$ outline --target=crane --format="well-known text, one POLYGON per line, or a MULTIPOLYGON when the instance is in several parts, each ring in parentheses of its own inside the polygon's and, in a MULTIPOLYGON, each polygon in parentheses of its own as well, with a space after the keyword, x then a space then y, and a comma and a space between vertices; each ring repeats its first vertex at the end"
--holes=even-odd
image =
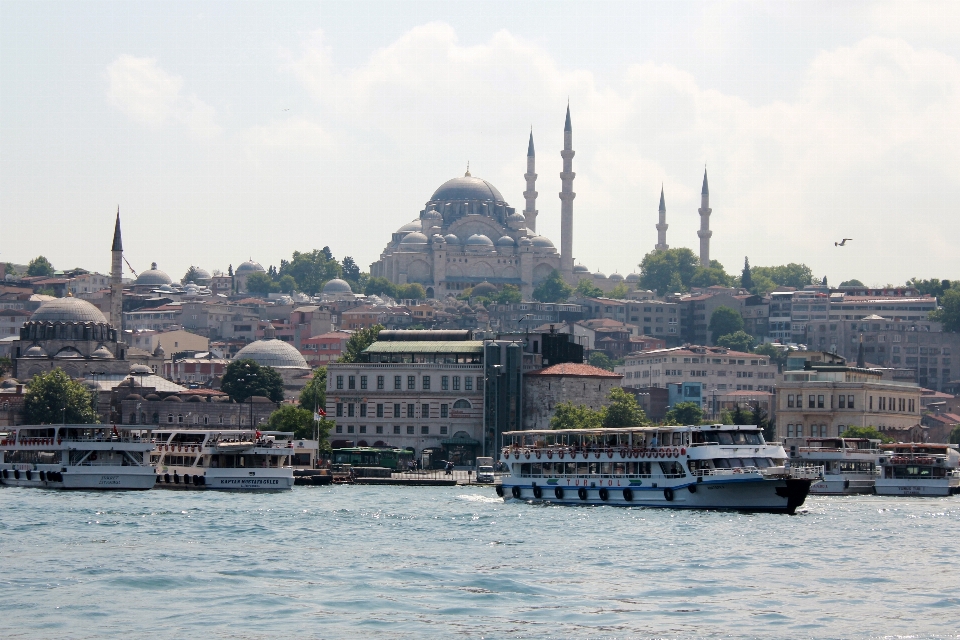
POLYGON ((126 258, 127 257, 123 256, 123 259, 132 273, 133 273, 135 277, 139 277, 137 273, 129 262, 126 258))

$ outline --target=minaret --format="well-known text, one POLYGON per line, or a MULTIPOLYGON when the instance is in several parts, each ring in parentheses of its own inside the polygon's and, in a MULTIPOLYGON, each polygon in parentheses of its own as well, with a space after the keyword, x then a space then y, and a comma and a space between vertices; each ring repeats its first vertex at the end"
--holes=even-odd
POLYGON ((700 240, 700 261, 702 266, 708 267, 710 263, 709 245, 712 232, 709 228, 709 218, 712 210, 709 206, 709 194, 706 168, 705 167, 701 197, 701 206, 699 210, 699 214, 701 218, 701 227, 698 233, 700 240))
POLYGON ((119 213, 118 207, 115 225, 115 229, 111 252, 112 256, 111 269, 111 295, 110 322, 118 333, 118 337, 122 342, 122 294, 123 290, 122 279, 122 266, 123 254, 119 213))
POLYGON ((526 205, 523 213, 526 220, 526 226, 532 231, 536 232, 536 220, 538 212, 535 207, 538 194, 535 188, 535 184, 537 177, 535 170, 535 154, 531 128, 528 147, 527 158, 527 171, 524 175, 526 182, 526 189, 523 195, 526 201, 526 205))
POLYGON ((658 234, 658 242, 655 247, 655 251, 663 251, 669 248, 666 242, 666 233, 668 226, 665 220, 665 215, 666 213, 663 186, 662 185, 659 207, 659 221, 656 227, 658 234))
POLYGON ((575 174, 572 170, 572 159, 576 153, 572 150, 572 129, 568 102, 564 132, 564 147, 561 153, 563 161, 563 170, 560 175, 562 183, 562 189, 559 195, 561 202, 561 241, 560 270, 567 281, 573 282, 573 273, 574 259, 572 254, 573 230, 573 201, 576 195, 572 189, 575 174))

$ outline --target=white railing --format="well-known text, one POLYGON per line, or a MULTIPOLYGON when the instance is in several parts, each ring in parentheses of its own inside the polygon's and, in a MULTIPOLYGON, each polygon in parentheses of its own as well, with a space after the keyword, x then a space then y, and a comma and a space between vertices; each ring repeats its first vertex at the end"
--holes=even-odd
POLYGON ((760 469, 756 467, 751 466, 749 467, 724 468, 702 469, 691 472, 693 476, 734 476, 748 474, 756 474, 760 473, 760 469))
POLYGON ((824 466, 792 466, 787 469, 787 472, 792 479, 807 479, 816 480, 822 478, 824 473, 824 466))

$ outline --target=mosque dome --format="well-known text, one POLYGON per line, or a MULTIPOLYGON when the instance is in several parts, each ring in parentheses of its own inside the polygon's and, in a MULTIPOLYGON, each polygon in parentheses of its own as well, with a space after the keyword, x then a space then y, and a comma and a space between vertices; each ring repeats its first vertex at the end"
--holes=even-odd
POLYGON ((265 269, 258 263, 252 260, 248 260, 240 264, 235 271, 235 274, 249 273, 256 272, 265 272, 265 269))
POLYGON ((444 240, 445 240, 447 244, 460 244, 460 240, 456 235, 451 233, 444 236, 444 240))
POLYGON ((481 234, 474 234, 467 239, 465 245, 473 247, 478 247, 487 246, 492 247, 494 246, 492 240, 488 236, 481 234))
POLYGON ((29 358, 34 357, 47 357, 47 353, 43 348, 36 344, 35 344, 30 347, 24 352, 24 356, 29 358))
POLYGON ((471 294, 473 296, 484 296, 488 297, 493 294, 497 294, 498 290, 496 286, 486 281, 484 281, 473 287, 471 294))
POLYGON ((94 358, 105 359, 113 359, 114 357, 113 353, 104 345, 100 345, 90 356, 94 358))
POLYGON ((408 234, 401 240, 401 245, 426 245, 428 242, 427 236, 417 230, 408 234))
POLYGON ((322 293, 327 294, 353 293, 349 283, 341 279, 337 278, 336 279, 332 279, 325 283, 322 289, 322 293))
POLYGON ((606 279, 607 277, 606 275, 601 272, 597 271, 599 272, 594 273, 593 276, 594 279, 606 279))
POLYGON ((575 265, 573 268, 573 273, 589 273, 589 268, 584 265, 575 265))
POLYGON ((402 226, 396 233, 400 233, 404 234, 414 232, 420 232, 422 229, 422 222, 420 218, 418 218, 402 226))
POLYGON ((554 244, 549 239, 544 236, 535 236, 532 238, 532 242, 535 247, 546 248, 555 248, 554 244))
POLYGON ((623 281, 624 277, 620 274, 618 273, 614 273, 609 276, 610 281, 611 280, 618 281, 623 281))
POLYGON ((210 272, 204 269, 200 268, 196 268, 196 278, 199 280, 211 280, 212 278, 210 272))
POLYGON ((152 375, 153 373, 152 369, 145 365, 137 364, 132 366, 129 372, 130 375, 152 375))
POLYGON ((308 369, 310 368, 303 357, 295 347, 281 340, 275 339, 268 339, 251 343, 240 350, 235 356, 234 360, 250 359, 262 366, 279 367, 287 367, 308 369))
POLYGON ((519 245, 522 246, 531 246, 534 244, 533 243, 530 238, 524 237, 519 240, 519 245))
POLYGON ((422 217, 423 220, 442 221, 442 215, 435 209, 431 209, 425 212, 422 217))
POLYGON ((518 212, 515 212, 506 217, 506 221, 508 225, 512 228, 517 229, 522 229, 526 223, 526 219, 524 215, 518 212))
POLYGON ((136 279, 135 284, 138 285, 144 285, 155 286, 159 285, 170 284, 172 281, 171 277, 166 273, 157 268, 157 263, 153 262, 149 270, 141 272, 136 279))
POLYGON ((87 301, 72 297, 66 297, 43 302, 30 318, 31 322, 70 322, 107 324, 107 320, 98 308, 87 301))
POLYGON ((468 201, 472 200, 504 202, 504 198, 495 186, 484 180, 471 176, 468 171, 466 176, 450 179, 436 190, 430 200, 439 202, 458 201, 468 201))
POLYGON ((635 273, 632 273, 627 276, 626 275, 625 281, 628 282, 638 282, 640 279, 640 275, 635 273))
POLYGON ((84 357, 79 351, 72 347, 64 347, 54 355, 54 359, 79 359, 84 357))
POLYGON ((496 241, 497 246, 506 247, 512 247, 516 246, 516 242, 509 236, 504 235, 496 241))

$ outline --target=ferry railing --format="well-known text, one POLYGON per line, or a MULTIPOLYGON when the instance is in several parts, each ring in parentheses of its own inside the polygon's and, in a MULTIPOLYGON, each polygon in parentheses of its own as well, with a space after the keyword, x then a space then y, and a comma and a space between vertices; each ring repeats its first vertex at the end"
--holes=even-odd
POLYGON ((807 479, 816 480, 822 478, 824 474, 824 466, 792 466, 787 469, 788 476, 794 479, 807 479))
POLYGON ((747 467, 721 468, 698 469, 691 472, 691 475, 704 477, 705 476, 730 476, 746 474, 757 474, 761 472, 760 468, 752 466, 747 467))

